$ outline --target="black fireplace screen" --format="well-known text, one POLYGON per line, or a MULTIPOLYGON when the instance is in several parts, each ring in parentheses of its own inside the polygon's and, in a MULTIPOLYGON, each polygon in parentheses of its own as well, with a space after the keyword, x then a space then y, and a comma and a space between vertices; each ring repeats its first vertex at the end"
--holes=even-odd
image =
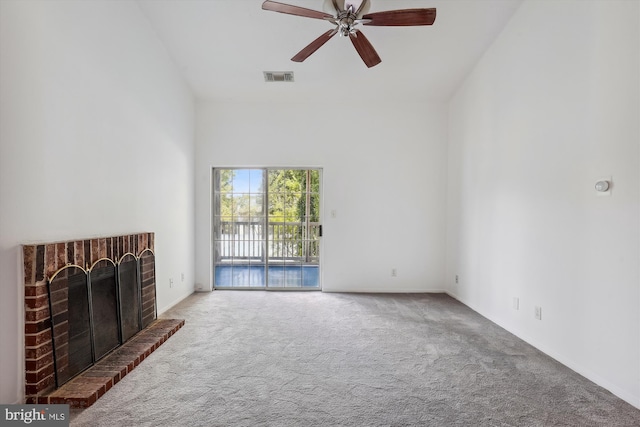
POLYGON ((121 260, 118 271, 120 287, 120 305, 122 342, 126 341, 140 331, 141 328, 140 289, 138 277, 138 269, 135 257, 129 254, 121 260))
POLYGON ((88 297, 87 275, 83 269, 76 267, 70 267, 59 272, 49 284, 49 292, 50 310, 53 329, 53 346, 57 383, 62 384, 87 368, 93 363, 92 354, 88 297))
MULTIPOLYGON (((53 347, 54 365, 56 376, 56 387, 59 387, 89 367, 140 331, 143 325, 148 325, 149 321, 143 321, 143 310, 148 311, 143 305, 143 291, 149 292, 141 286, 141 274, 153 270, 153 257, 149 258, 150 253, 139 259, 130 254, 125 255, 117 265, 106 259, 100 260, 88 272, 75 264, 65 267, 53 275, 48 282, 48 291, 53 347)), ((155 278, 146 273, 145 285, 155 287, 155 278)), ((154 300, 151 314, 145 316, 152 320, 156 318, 154 300)))
POLYGON ((94 335, 95 361, 101 358, 120 344, 117 289, 115 270, 115 265, 105 259, 97 263, 90 272, 90 282, 92 317, 93 333, 94 335))

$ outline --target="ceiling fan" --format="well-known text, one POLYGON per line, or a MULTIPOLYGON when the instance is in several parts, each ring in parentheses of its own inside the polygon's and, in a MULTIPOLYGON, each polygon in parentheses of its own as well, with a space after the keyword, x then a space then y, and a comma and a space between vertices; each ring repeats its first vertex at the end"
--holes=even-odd
POLYGON ((326 32, 306 46, 291 59, 295 62, 302 62, 338 33, 342 37, 349 37, 352 43, 367 67, 372 67, 380 63, 381 59, 369 41, 356 26, 360 24, 378 26, 409 26, 432 25, 436 17, 436 8, 430 8, 392 10, 372 13, 368 13, 370 5, 370 0, 325 0, 324 10, 335 11, 335 16, 326 12, 318 11, 268 0, 262 4, 262 9, 277 12, 311 18, 327 20, 337 26, 326 32))

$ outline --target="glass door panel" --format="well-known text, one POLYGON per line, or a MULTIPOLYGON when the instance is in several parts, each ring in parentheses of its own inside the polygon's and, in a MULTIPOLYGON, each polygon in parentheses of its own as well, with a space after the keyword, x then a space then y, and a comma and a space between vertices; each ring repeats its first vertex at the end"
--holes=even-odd
POLYGON ((265 250, 265 227, 266 219, 264 189, 264 169, 214 169, 214 190, 213 201, 214 207, 213 230, 214 280, 216 286, 229 287, 261 288, 265 286, 264 279, 264 271, 266 267, 265 250))

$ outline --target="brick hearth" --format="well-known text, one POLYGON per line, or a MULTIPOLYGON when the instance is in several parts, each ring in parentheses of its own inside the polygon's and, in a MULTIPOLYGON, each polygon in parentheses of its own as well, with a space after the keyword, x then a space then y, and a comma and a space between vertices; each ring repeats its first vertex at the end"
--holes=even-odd
POLYGON ((56 390, 38 397, 37 404, 68 404, 73 408, 85 408, 90 406, 124 377, 134 369, 147 357, 184 325, 184 320, 170 319, 160 319, 154 321, 150 326, 140 332, 133 338, 75 378, 56 390))

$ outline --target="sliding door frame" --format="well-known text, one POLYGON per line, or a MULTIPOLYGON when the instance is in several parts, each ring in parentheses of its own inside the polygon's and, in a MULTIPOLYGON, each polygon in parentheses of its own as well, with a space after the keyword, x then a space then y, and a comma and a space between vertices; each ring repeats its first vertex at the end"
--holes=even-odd
MULTIPOLYGON (((324 251, 324 246, 321 242, 322 233, 323 205, 323 168, 318 166, 294 166, 213 166, 211 170, 210 207, 210 224, 211 228, 210 239, 211 255, 209 259, 210 265, 211 290, 256 290, 279 291, 322 291, 322 262, 324 251), (318 241, 319 247, 317 258, 318 276, 318 287, 294 286, 275 286, 269 285, 269 246, 270 238, 268 229, 270 224, 269 213, 269 172, 277 170, 296 170, 317 171, 319 184, 318 195, 319 199, 318 216, 318 221, 320 232, 318 241), (265 280, 263 286, 217 286, 216 281, 216 216, 216 170, 262 170, 264 183, 266 188, 263 192, 264 215, 261 223, 265 232, 263 243, 263 260, 265 267, 264 273, 265 280)), ((312 193, 309 188, 309 177, 307 177, 307 187, 305 191, 306 212, 304 226, 306 234, 310 229, 310 218, 308 214, 312 193)), ((304 253, 305 259, 299 264, 301 268, 307 263, 311 264, 309 248, 309 237, 305 234, 303 242, 305 249, 304 253)), ((304 277, 301 275, 301 284, 304 277)))

